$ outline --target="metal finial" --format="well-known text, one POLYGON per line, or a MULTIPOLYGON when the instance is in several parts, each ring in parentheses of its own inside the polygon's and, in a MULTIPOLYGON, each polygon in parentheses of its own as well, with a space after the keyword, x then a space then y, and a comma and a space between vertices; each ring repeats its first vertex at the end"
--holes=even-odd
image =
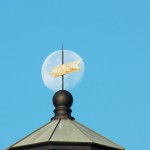
POLYGON ((51 117, 52 121, 54 119, 65 119, 70 118, 68 119, 74 120, 74 119, 71 115, 72 110, 71 110, 70 106, 71 107, 73 102, 73 98, 70 92, 69 92, 65 90, 61 90, 59 91, 58 91, 54 94, 53 99, 53 103, 55 107, 54 112, 55 115, 52 119, 51 117))

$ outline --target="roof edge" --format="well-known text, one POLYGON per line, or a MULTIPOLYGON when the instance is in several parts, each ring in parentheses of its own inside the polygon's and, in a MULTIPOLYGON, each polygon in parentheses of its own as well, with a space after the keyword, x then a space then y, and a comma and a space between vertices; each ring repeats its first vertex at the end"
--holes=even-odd
POLYGON ((116 148, 108 146, 95 143, 91 142, 62 142, 58 141, 60 142, 50 141, 46 141, 48 142, 34 143, 36 144, 24 145, 20 146, 12 147, 7 148, 6 150, 20 150, 20 148, 33 148, 38 146, 42 146, 55 145, 70 145, 79 146, 77 145, 82 146, 94 146, 102 148, 107 148, 109 150, 109 149, 113 150, 111 149, 116 150, 125 150, 125 148, 119 149, 121 148, 116 148))

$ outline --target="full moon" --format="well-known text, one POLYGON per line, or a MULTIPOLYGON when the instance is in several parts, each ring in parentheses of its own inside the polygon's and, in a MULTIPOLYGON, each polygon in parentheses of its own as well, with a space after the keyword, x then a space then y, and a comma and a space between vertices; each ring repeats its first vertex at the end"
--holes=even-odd
MULTIPOLYGON (((60 50, 58 50, 49 55, 48 56, 45 60, 42 66, 42 72, 41 70, 42 76, 42 78, 44 83, 50 90, 57 91, 62 89, 62 78, 61 76, 57 77, 53 77, 50 73, 52 71, 53 67, 57 66, 62 64, 62 51, 60 50)), ((76 72, 74 72, 64 75, 64 89, 67 90, 74 87, 81 79, 83 75, 85 70, 84 63, 82 59, 79 55, 72 51, 68 50, 64 50, 64 64, 67 63, 78 60, 80 60, 80 65, 79 63, 80 70, 76 72)))

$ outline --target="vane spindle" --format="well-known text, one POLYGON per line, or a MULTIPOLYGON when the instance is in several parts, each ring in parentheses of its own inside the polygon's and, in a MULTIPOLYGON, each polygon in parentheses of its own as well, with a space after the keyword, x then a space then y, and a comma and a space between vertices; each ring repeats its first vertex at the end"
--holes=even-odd
MULTIPOLYGON (((64 57, 63 44, 62 47, 62 64, 64 64, 64 57)), ((62 90, 64 90, 64 75, 62 75, 62 90)))

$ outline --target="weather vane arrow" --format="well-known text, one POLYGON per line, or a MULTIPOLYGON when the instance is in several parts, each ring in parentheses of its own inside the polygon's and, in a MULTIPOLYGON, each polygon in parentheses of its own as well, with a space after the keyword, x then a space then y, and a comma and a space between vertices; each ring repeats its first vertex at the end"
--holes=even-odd
POLYGON ((53 77, 57 77, 62 76, 62 90, 64 90, 64 75, 74 72, 81 70, 80 69, 80 67, 78 65, 80 64, 80 60, 73 61, 68 63, 64 64, 64 55, 63 44, 62 46, 62 64, 57 66, 53 67, 51 72, 50 73, 53 77))

